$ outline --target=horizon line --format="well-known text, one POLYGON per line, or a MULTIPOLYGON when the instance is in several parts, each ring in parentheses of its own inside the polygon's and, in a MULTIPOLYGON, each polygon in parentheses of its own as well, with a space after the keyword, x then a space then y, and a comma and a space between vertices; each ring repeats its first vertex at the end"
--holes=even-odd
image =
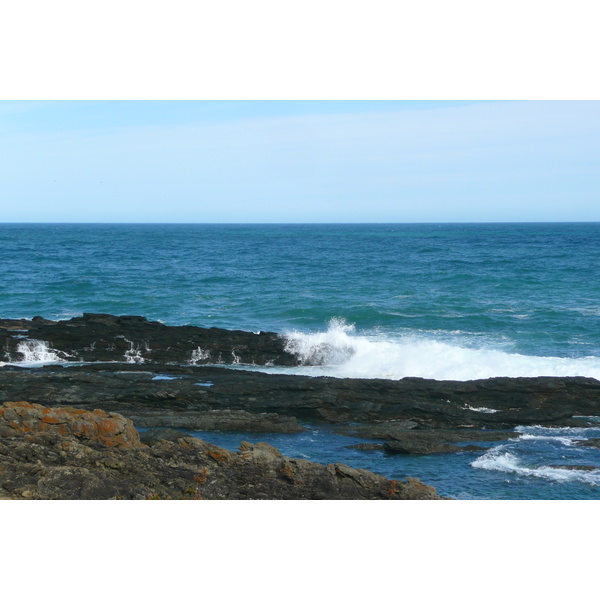
POLYGON ((123 221, 116 222, 104 221, 16 221, 0 222, 0 225, 237 225, 353 225, 443 225, 508 224, 599 224, 600 220, 582 220, 572 221, 554 220, 552 221, 373 221, 339 222, 328 221, 318 222, 218 222, 192 222, 170 221, 143 222, 123 221))

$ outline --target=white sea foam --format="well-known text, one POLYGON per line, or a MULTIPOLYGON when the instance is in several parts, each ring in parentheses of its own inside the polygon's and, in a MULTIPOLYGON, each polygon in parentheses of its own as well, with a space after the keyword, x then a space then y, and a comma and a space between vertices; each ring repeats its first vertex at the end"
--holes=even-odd
POLYGON ((199 345, 198 348, 192 351, 190 361, 189 359, 190 364, 196 364, 201 361, 210 359, 210 351, 204 351, 199 345))
POLYGON ((326 331, 314 333, 288 332, 285 336, 287 350, 297 355, 303 365, 292 372, 313 375, 325 375, 338 377, 399 379, 405 377, 419 377, 443 380, 466 380, 487 378, 499 376, 518 377, 545 376, 582 376, 600 379, 600 357, 568 358, 531 356, 511 353, 491 348, 473 348, 413 335, 392 338, 379 335, 356 335, 354 327, 339 319, 333 319, 326 331))
POLYGON ((64 359, 54 350, 49 346, 48 342, 40 340, 25 340, 18 343, 16 350, 24 356, 20 362, 27 363, 41 363, 64 362, 64 359))
POLYGON ((549 427, 538 425, 531 425, 527 426, 522 425, 514 427, 516 432, 541 436, 549 436, 554 437, 558 435, 576 436, 580 436, 585 434, 589 434, 597 438, 600 433, 600 428, 596 427, 549 427))
POLYGON ((600 469, 594 471, 572 470, 558 468, 550 466, 541 466, 533 467, 524 465, 520 459, 510 452, 506 451, 504 446, 499 446, 492 449, 472 462, 471 466, 482 469, 535 477, 557 482, 580 482, 595 485, 600 485, 600 469))
POLYGON ((584 440, 590 437, 596 437, 600 436, 600 428, 596 427, 583 428, 579 427, 548 427, 537 425, 531 426, 516 426, 515 431, 521 434, 514 442, 540 441, 544 441, 552 443, 556 442, 568 447, 578 447, 576 442, 584 440))
MULTIPOLYGON (((140 364, 146 362, 141 353, 141 349, 140 344, 134 344, 134 342, 125 338, 123 339, 130 344, 130 349, 125 352, 124 357, 128 363, 135 363, 140 364)), ((144 350, 149 351, 150 349, 147 343, 144 343, 144 350)))
POLYGON ((572 438, 560 436, 537 435, 529 434, 523 434, 516 440, 529 441, 536 441, 557 442, 565 446, 573 446, 574 440, 579 439, 586 439, 581 437, 577 438, 572 438))
POLYGON ((490 414, 495 413, 500 411, 498 410, 485 407, 473 407, 465 403, 465 407, 460 407, 464 410, 469 410, 484 413, 488 413, 490 414))

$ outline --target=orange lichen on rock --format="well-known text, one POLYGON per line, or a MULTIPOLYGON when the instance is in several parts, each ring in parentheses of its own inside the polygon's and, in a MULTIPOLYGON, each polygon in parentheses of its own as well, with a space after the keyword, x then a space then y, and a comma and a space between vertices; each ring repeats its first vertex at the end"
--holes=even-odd
POLYGON ((17 402, 7 402, 0 406, 0 434, 7 438, 13 435, 26 434, 38 432, 52 432, 67 436, 74 436, 84 441, 110 446, 132 447, 141 445, 138 434, 132 421, 116 413, 108 413, 99 409, 92 411, 67 407, 48 408, 38 404, 22 401, 17 402))
POLYGON ((209 456, 218 462, 221 462, 228 461, 230 457, 228 451, 211 450, 207 452, 208 456, 209 456))
POLYGON ((387 497, 390 498, 395 494, 397 493, 397 482, 394 480, 392 480, 391 483, 390 488, 388 492, 387 497))

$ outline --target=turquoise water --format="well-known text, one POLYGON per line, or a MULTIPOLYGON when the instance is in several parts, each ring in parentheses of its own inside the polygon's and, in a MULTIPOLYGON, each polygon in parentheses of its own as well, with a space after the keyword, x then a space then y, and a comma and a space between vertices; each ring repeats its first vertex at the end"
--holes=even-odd
MULTIPOLYGON (((110 225, 0 224, 0 317, 68 318, 87 312, 142 315, 168 323, 286 333, 292 349, 308 359, 318 354, 326 363, 321 367, 300 367, 285 371, 346 377, 389 377, 420 376, 441 379, 470 379, 493 376, 582 375, 600 378, 600 224, 268 225, 110 225)), ((452 471, 460 461, 467 473, 527 481, 526 491, 532 497, 589 497, 598 491, 592 472, 540 476, 539 469, 560 450, 565 461, 581 459, 581 450, 560 442, 523 440, 472 466, 477 457, 437 457, 418 464, 446 465, 452 471)), ((518 485, 498 482, 485 497, 511 497, 518 485)), ((391 465, 390 458, 361 454, 361 460, 376 466, 391 465)), ((585 449, 586 464, 595 464, 597 449, 585 449)))
POLYGON ((491 344, 526 354, 571 357, 600 355, 600 224, 388 225, 31 225, 0 225, 0 306, 5 317, 42 315, 62 319, 87 311, 141 314, 170 323, 248 329, 318 331, 334 316, 355 324, 359 331, 422 333, 447 339, 455 337, 476 345, 491 344))
POLYGON ((447 455, 408 456, 389 454, 382 450, 362 451, 348 447, 354 444, 374 441, 337 435, 324 428, 316 428, 306 424, 307 431, 295 434, 257 434, 226 432, 197 432, 192 434, 202 439, 234 451, 243 440, 253 442, 265 441, 276 447, 285 455, 324 463, 340 462, 382 474, 390 478, 403 479, 408 476, 416 477, 436 488, 441 495, 465 500, 506 499, 600 499, 600 471, 572 470, 561 469, 556 465, 600 466, 599 449, 574 445, 577 441, 600 436, 600 428, 563 428, 558 430, 536 427, 519 428, 520 436, 512 440, 496 443, 477 443, 491 449, 484 453, 469 452, 447 455))

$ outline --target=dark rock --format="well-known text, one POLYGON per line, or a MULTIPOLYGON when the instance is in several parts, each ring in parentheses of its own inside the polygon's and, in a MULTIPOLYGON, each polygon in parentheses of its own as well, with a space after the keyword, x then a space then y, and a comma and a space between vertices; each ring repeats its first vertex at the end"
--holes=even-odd
POLYGON ((362 437, 395 441, 413 441, 421 443, 450 443, 476 441, 499 441, 514 438, 521 435, 514 431, 480 430, 467 428, 457 429, 433 429, 405 430, 393 427, 388 428, 381 428, 378 424, 373 426, 369 425, 355 425, 350 428, 336 428, 337 433, 353 437, 362 437))
POLYGON ((444 453, 473 452, 488 450, 487 448, 473 445, 461 446, 450 444, 434 443, 430 441, 418 440, 408 440, 384 442, 384 451, 399 454, 407 454, 422 455, 444 453))
POLYGON ((495 441, 517 437, 518 433, 512 432, 472 430, 468 429, 450 430, 438 430, 400 431, 395 432, 394 437, 391 441, 385 442, 384 449, 390 453, 413 454, 424 454, 447 453, 485 451, 489 448, 470 444, 463 446, 455 445, 454 443, 474 441, 495 441))
POLYGON ((550 468, 567 470, 588 471, 595 471, 599 469, 598 467, 589 465, 548 465, 550 468))
MULTIPOLYGON (((170 414, 216 410, 244 411, 254 414, 268 413, 304 420, 339 425, 352 422, 369 426, 369 430, 346 426, 339 432, 382 439, 394 439, 393 430, 430 429, 506 430, 518 425, 581 426, 579 416, 600 415, 600 381, 586 378, 502 378, 465 382, 404 379, 400 381, 327 378, 269 374, 222 368, 161 365, 159 369, 145 364, 90 364, 66 367, 58 365, 36 369, 25 369, 7 366, 0 368, 0 401, 20 400, 35 401, 48 405, 68 405, 86 409, 99 407, 129 416, 155 416, 157 411, 170 414), (169 380, 153 380, 156 371, 175 377, 169 380), (467 407, 477 406, 498 412, 479 412, 467 407)), ((165 422, 163 426, 180 427, 165 422)))
POLYGON ((418 424, 412 421, 390 421, 383 423, 377 423, 365 425, 363 424, 355 424, 350 427, 337 427, 336 432, 343 435, 347 435, 353 437, 361 437, 375 439, 396 439, 398 435, 401 435, 418 427, 418 424))
POLYGON ((184 437, 190 437, 189 432, 183 432, 179 430, 164 428, 157 428, 155 429, 149 429, 140 433, 140 439, 142 443, 149 444, 161 441, 171 441, 175 442, 184 437))
POLYGON ((179 412, 172 414, 162 411, 145 412, 142 416, 128 414, 137 427, 177 427, 205 431, 238 431, 268 433, 297 433, 305 430, 294 417, 284 417, 274 413, 266 413, 254 414, 240 410, 210 410, 206 412, 191 411, 179 412))
POLYGON ((62 360, 71 361, 119 361, 133 363, 180 363, 184 364, 231 363, 291 365, 298 365, 298 358, 285 350, 285 342, 277 333, 233 331, 216 328, 207 329, 193 326, 168 326, 158 322, 152 322, 141 316, 117 316, 106 314, 84 313, 82 317, 75 317, 67 321, 52 321, 38 317, 31 320, 19 319, 0 319, 0 340, 7 362, 23 360, 24 355, 18 348, 25 338, 33 342, 42 342, 62 360))
POLYGON ((24 434, 15 429, 15 436, 0 439, 0 496, 12 498, 49 499, 440 499, 435 489, 409 477, 406 481, 392 480, 365 470, 353 468, 340 463, 326 465, 285 457, 275 448, 265 443, 251 444, 243 442, 235 453, 192 437, 179 438, 176 442, 163 440, 150 445, 108 446, 61 433, 55 429, 24 434))
POLYGON ((363 451, 367 451, 384 450, 384 444, 380 443, 361 443, 359 444, 351 445, 345 447, 351 449, 355 449, 363 451))
POLYGON ((573 442, 575 445, 582 446, 592 447, 600 449, 600 438, 590 438, 586 440, 577 440, 573 442))

